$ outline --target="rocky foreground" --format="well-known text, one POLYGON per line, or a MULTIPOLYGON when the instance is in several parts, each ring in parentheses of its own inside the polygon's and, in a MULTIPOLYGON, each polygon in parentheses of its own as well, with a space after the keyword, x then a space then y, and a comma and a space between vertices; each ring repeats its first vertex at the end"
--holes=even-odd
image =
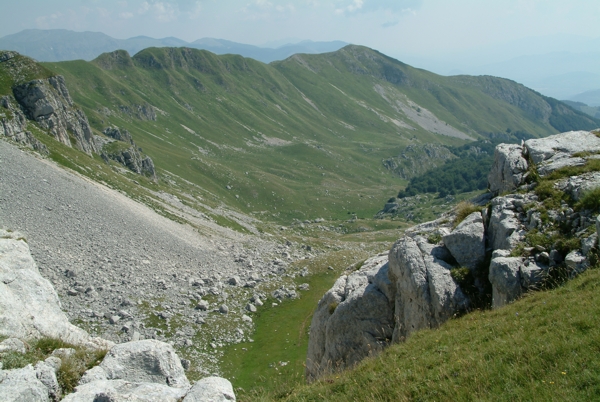
POLYGON ((562 279, 576 275, 598 261, 598 239, 600 229, 600 132, 577 131, 527 141, 522 145, 501 144, 496 148, 494 165, 489 175, 489 193, 473 201, 473 205, 461 208, 435 221, 422 224, 410 229, 394 244, 389 253, 376 256, 366 261, 359 270, 341 276, 320 301, 312 320, 306 366, 307 380, 313 380, 327 374, 345 369, 422 329, 435 328, 456 315, 490 304, 497 309, 517 299, 525 292, 550 286, 562 279))

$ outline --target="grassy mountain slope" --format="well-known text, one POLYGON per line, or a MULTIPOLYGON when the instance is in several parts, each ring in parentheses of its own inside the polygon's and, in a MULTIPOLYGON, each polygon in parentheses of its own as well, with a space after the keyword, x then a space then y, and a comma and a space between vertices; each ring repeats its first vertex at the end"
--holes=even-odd
MULTIPOLYGON (((363 217, 372 216, 393 190, 407 183, 385 169, 381 161, 396 155, 408 145, 431 143, 455 145, 510 129, 540 136, 559 132, 552 124, 553 109, 543 97, 511 81, 489 77, 443 77, 411 67, 364 47, 348 46, 336 52, 318 55, 300 55, 269 65, 234 55, 217 56, 209 52, 183 48, 149 48, 131 57, 123 51, 104 54, 92 62, 77 61, 44 64, 50 69, 65 76, 73 98, 86 112, 93 127, 99 131, 111 124, 128 129, 136 142, 154 160, 159 172, 176 175, 202 187, 207 201, 228 204, 244 212, 269 212, 271 219, 286 222, 320 217, 343 220, 352 211, 363 217)), ((572 116, 572 128, 592 128, 600 124, 591 118, 565 107, 554 114, 572 116)))
MULTIPOLYGON (((75 100, 85 108, 93 126, 99 130, 110 123, 127 128, 146 152, 154 158, 158 166, 200 185, 221 201, 247 211, 278 209, 275 213, 282 220, 324 217, 341 218, 350 211, 365 215, 373 214, 378 207, 361 194, 383 199, 386 188, 399 186, 401 182, 383 170, 380 161, 412 143, 438 143, 453 145, 461 143, 456 137, 431 133, 436 132, 467 138, 475 138, 489 132, 520 130, 539 136, 557 132, 550 124, 547 103, 535 93, 509 81, 484 77, 444 78, 403 64, 366 48, 350 46, 337 52, 324 55, 298 55, 271 66, 237 56, 216 56, 211 53, 189 49, 146 49, 132 58, 122 52, 103 55, 91 63, 78 61, 48 64, 50 68, 66 76, 75 100), (127 112, 141 105, 152 105, 160 110, 155 121, 139 119, 127 112)), ((594 125, 577 114, 583 124, 594 125)))

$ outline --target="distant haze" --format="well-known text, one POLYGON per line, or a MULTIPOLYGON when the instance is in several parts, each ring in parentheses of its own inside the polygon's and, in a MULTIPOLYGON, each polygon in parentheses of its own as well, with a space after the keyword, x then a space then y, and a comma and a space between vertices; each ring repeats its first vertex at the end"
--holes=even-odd
POLYGON ((507 0, 494 2, 475 0, 309 0, 288 1, 272 0, 115 0, 23 0, 4 6, 0 19, 0 37, 16 33, 26 29, 63 29, 102 32, 114 38, 124 39, 142 35, 154 38, 175 37, 187 42, 209 37, 258 46, 276 47, 288 43, 287 38, 317 41, 341 41, 368 46, 412 65, 446 75, 457 72, 472 74, 492 74, 514 79, 554 97, 563 98, 600 88, 595 84, 600 76, 599 64, 600 28, 597 19, 600 14, 600 2, 587 0, 507 0), (556 67, 532 78, 533 72, 545 64, 552 53, 561 53, 562 60, 556 67), (564 68, 570 59, 584 60, 579 66, 564 68))

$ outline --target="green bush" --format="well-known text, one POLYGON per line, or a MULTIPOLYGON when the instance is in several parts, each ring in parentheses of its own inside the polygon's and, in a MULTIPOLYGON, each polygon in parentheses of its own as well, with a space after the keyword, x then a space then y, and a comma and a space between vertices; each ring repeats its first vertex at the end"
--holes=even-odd
POLYGON ((428 243, 433 244, 437 244, 442 241, 442 236, 440 233, 437 233, 429 235, 427 239, 428 243))

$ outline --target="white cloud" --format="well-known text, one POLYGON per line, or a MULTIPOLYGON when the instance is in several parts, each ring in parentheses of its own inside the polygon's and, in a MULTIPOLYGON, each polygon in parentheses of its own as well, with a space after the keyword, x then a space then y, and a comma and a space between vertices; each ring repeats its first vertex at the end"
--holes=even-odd
POLYGON ((134 14, 130 12, 123 12, 119 14, 119 17, 122 19, 130 19, 134 17, 134 14))
POLYGON ((150 14, 157 20, 161 22, 168 22, 176 20, 179 13, 177 5, 174 6, 172 3, 164 1, 151 1, 153 2, 144 1, 138 11, 140 15, 150 14))

